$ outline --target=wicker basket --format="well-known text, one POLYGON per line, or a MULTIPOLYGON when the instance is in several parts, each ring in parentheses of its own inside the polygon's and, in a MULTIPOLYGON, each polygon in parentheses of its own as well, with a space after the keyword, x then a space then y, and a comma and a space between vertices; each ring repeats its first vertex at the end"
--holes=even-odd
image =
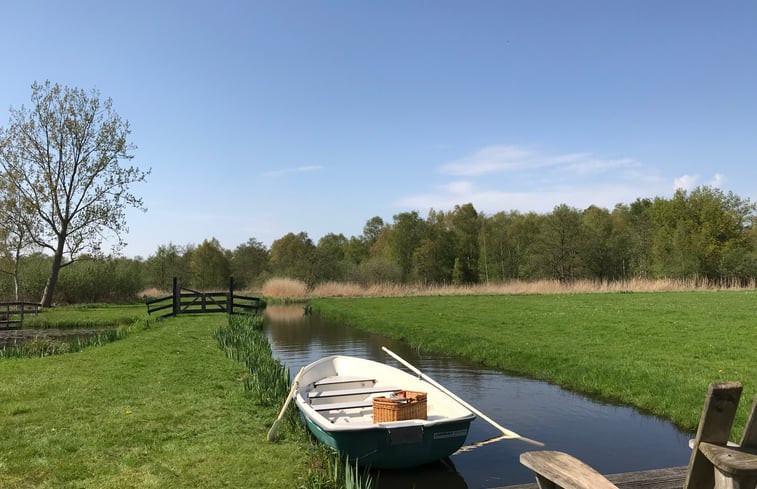
POLYGON ((390 397, 377 397, 373 399, 373 419, 374 423, 408 420, 413 419, 427 419, 427 394, 424 392, 408 391, 402 391, 397 394, 390 397))

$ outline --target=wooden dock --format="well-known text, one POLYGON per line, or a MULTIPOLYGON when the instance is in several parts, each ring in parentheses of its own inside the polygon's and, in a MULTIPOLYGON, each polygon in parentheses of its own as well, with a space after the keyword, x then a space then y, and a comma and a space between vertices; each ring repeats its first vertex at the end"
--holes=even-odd
MULTIPOLYGON (((616 474, 605 476, 620 489, 682 489, 686 474, 687 466, 678 467, 616 474)), ((536 482, 529 484, 525 484, 502 487, 492 489, 538 489, 536 482)))

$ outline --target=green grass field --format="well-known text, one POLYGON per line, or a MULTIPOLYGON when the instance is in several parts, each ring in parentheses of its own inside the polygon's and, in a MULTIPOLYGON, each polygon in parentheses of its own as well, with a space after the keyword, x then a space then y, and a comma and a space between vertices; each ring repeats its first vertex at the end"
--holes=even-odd
MULTIPOLYGON (((257 406, 243 388, 244 366, 223 354, 212 333, 227 321, 225 314, 172 318, 129 333, 124 339, 75 353, 40 358, 0 359, 0 488, 136 488, 297 487, 308 472, 309 449, 303 434, 281 428, 283 440, 267 444, 264 438, 280 406, 257 406)), ((146 310, 142 308, 118 307, 67 309, 45 311, 37 321, 53 325, 131 321, 146 310)))
POLYGON ((487 296, 323 299, 311 300, 310 305, 327 317, 406 341, 423 350, 451 353, 485 365, 548 381, 610 401, 629 404, 669 419, 686 429, 696 428, 709 382, 739 380, 745 387, 736 424, 736 434, 743 430, 746 414, 757 389, 757 291, 687 292, 487 296))

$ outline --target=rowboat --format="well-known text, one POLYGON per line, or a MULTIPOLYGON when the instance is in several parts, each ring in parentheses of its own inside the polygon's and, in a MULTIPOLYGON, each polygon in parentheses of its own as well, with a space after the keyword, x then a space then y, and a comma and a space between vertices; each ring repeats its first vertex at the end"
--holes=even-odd
POLYGON ((320 359, 303 368, 299 375, 294 398, 295 403, 308 429, 319 441, 360 464, 376 468, 406 468, 425 464, 447 457, 459 449, 465 441, 471 423, 477 416, 443 390, 419 377, 382 363, 350 356, 336 355, 320 359), (379 418, 374 419, 374 398, 385 401, 404 392, 426 393, 426 418, 376 422, 379 418))

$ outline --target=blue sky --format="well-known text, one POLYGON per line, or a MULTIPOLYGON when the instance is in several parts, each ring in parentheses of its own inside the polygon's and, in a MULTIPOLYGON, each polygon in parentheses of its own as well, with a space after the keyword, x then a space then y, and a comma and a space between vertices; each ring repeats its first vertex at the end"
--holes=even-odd
POLYGON ((268 245, 288 232, 306 232, 315 241, 328 232, 359 235, 367 219, 377 215, 389 222, 397 212, 443 210, 469 202, 486 214, 510 210, 548 212, 561 203, 581 208, 594 204, 608 208, 643 197, 671 196, 675 188, 710 184, 757 201, 757 2, 750 1, 311 1, 71 1, 5 0, 0 5, 0 43, 3 53, 0 81, 0 125, 8 124, 7 108, 29 103, 32 82, 45 80, 86 89, 97 88, 131 124, 137 166, 153 168, 148 182, 132 189, 145 200, 148 213, 129 212, 126 255, 147 257, 163 243, 196 244, 214 236, 229 250, 253 237, 268 245))

